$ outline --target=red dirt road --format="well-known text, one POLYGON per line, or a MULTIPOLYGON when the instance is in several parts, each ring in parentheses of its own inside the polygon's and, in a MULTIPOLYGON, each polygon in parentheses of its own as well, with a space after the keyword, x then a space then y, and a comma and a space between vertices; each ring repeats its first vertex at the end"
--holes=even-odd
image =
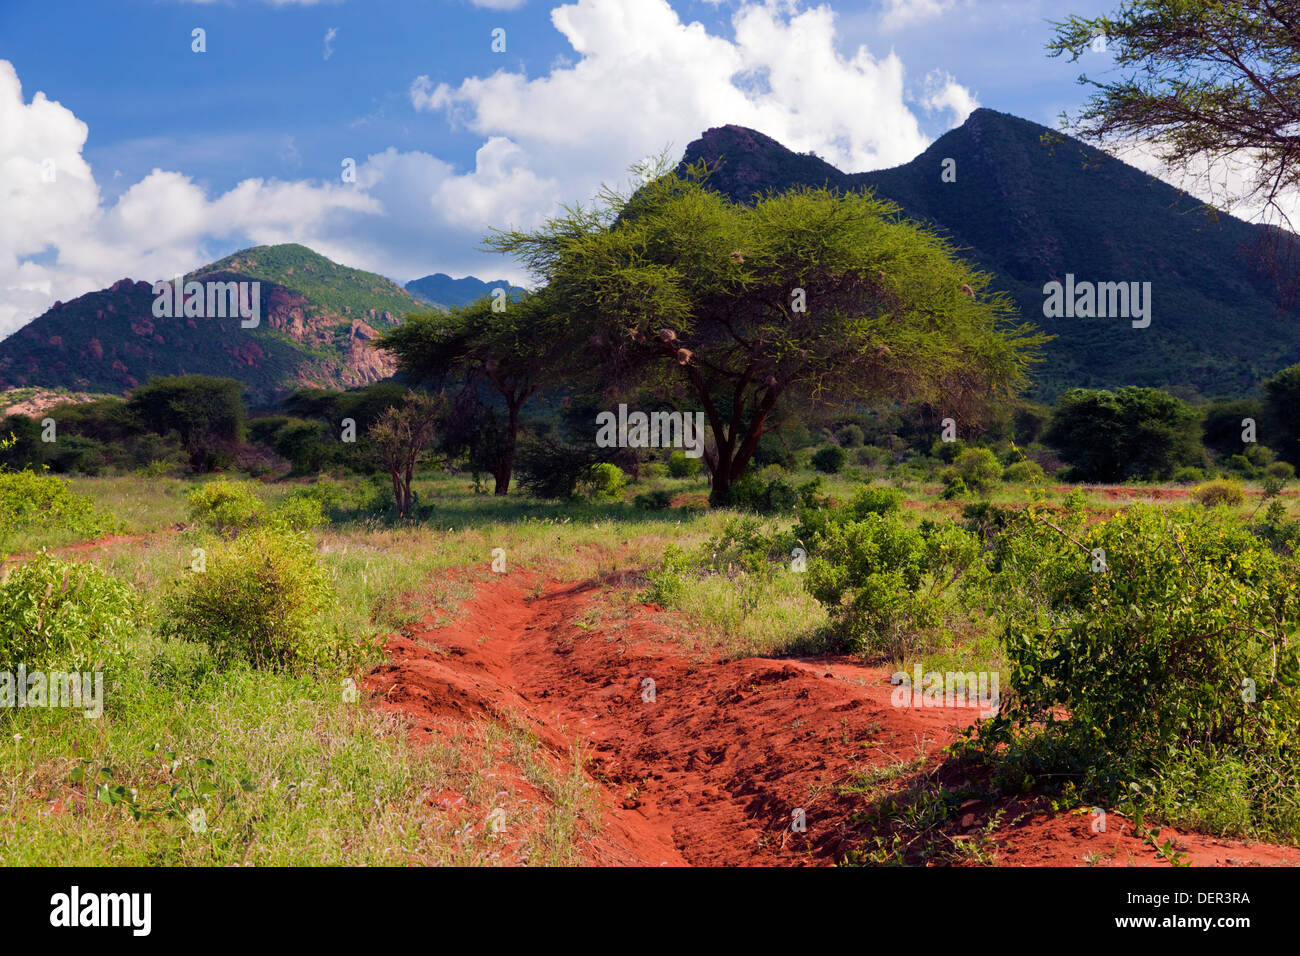
MULTIPOLYGON (((654 608, 638 607, 628 616, 604 602, 596 582, 531 589, 534 579, 516 573, 484 583, 451 623, 436 628, 430 619, 387 645, 388 661, 365 681, 380 707, 402 715, 417 738, 459 723, 496 718, 524 726, 561 759, 578 747, 603 807, 603 826, 584 851, 590 863, 609 865, 826 865, 877 833, 863 816, 873 798, 844 790, 864 771, 911 763, 899 781, 936 772, 944 787, 962 787, 944 764, 943 749, 979 717, 976 708, 897 708, 891 705, 888 670, 840 660, 692 660, 667 639, 654 608), (806 831, 791 829, 794 811, 803 810, 806 831)), ((1092 833, 1088 815, 1050 812, 1031 805, 988 807, 971 799, 941 838, 955 845, 979 838, 1001 865, 1168 865, 1151 843, 1134 835, 1132 825, 1112 813, 1103 833, 1092 833), (981 830, 998 809, 1005 811, 981 838, 981 830)), ((1160 835, 1195 864, 1300 864, 1300 850, 1166 832, 1160 835)))

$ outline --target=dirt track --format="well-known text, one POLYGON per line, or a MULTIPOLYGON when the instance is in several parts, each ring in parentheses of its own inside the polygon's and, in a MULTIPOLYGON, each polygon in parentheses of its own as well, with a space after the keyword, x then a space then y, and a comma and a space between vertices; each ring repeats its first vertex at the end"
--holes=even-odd
MULTIPOLYGON (((692 660, 666 638, 655 609, 641 606, 629 617, 602 618, 602 591, 595 583, 538 585, 525 574, 488 580, 449 625, 435 628, 431 619, 386 646, 390 663, 375 670, 366 681, 381 707, 402 715, 416 736, 439 732, 450 723, 502 717, 529 728, 556 756, 581 748, 604 810, 602 832, 589 842, 586 855, 593 864, 672 865, 812 865, 833 863, 869 835, 869 826, 854 816, 866 807, 866 798, 842 791, 860 771, 917 761, 914 774, 931 772, 945 760, 941 750, 979 716, 974 708, 893 708, 887 671, 842 660, 692 660), (792 812, 802 809, 807 832, 792 830, 792 812)), ((997 808, 1007 812, 990 830, 998 863, 1014 865, 1165 864, 1150 842, 1137 838, 1128 822, 1111 814, 1105 833, 1092 833, 1088 815, 1055 813, 1033 805, 990 807, 970 802, 946 839, 954 842, 974 836, 997 808)), ((1300 850, 1164 832, 1196 865, 1300 863, 1300 850)), ((943 780, 958 789, 964 781, 943 780)))

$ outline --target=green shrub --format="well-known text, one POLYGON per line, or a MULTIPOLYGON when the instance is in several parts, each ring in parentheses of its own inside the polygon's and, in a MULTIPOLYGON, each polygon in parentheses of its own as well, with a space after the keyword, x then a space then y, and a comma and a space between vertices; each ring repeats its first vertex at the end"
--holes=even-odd
POLYGON ((850 423, 839 428, 835 434, 836 441, 843 448, 858 448, 864 445, 865 437, 863 429, 856 424, 850 423))
POLYGON ((329 519, 323 512, 321 497, 308 494, 294 493, 282 500, 274 509, 270 519, 273 524, 291 531, 309 531, 329 523, 329 519))
POLYGON ((647 462, 641 466, 638 475, 638 481, 655 481, 668 476, 669 472, 667 465, 660 462, 647 462))
POLYGON ((1204 470, 1190 466, 1183 466, 1178 468, 1173 472, 1172 481, 1177 484, 1193 484, 1205 480, 1205 475, 1204 470))
POLYGON ((56 527, 66 529, 88 538, 109 534, 120 529, 120 523, 111 515, 99 511, 90 498, 73 492, 67 480, 48 473, 0 470, 0 553, 12 546, 20 534, 35 527, 56 527))
POLYGON ((625 474, 619 467, 610 463, 601 462, 590 466, 586 473, 579 483, 579 494, 588 500, 595 501, 619 501, 627 482, 625 474))
POLYGON ((668 470, 672 477, 679 478, 696 478, 701 474, 703 466, 701 458, 688 457, 684 451, 679 450, 671 452, 667 464, 668 470))
POLYGON ((875 446, 866 446, 854 449, 852 456, 853 460, 856 464, 874 468, 883 466, 893 462, 893 456, 888 450, 875 446))
POLYGON ((1256 782, 1256 814, 1268 817, 1271 788, 1294 789, 1300 781, 1300 659, 1292 636, 1300 623, 1295 563, 1273 553, 1224 514, 1136 505, 1088 528, 1078 519, 1059 532, 1042 521, 1026 521, 1012 537, 989 594, 1003 624, 1011 681, 1009 705, 987 732, 1004 742, 1013 730, 1037 750, 1040 772, 1080 779, 1111 794, 1131 798, 1167 767, 1186 761, 1189 754, 1246 761, 1256 782))
POLYGON ((1291 463, 1283 461, 1275 461, 1267 465, 1265 469, 1266 474, 1272 477, 1277 478, 1285 482, 1294 479, 1296 473, 1295 468, 1291 463))
POLYGON ((1220 479, 1207 482, 1195 489, 1193 496, 1198 502, 1206 507, 1228 506, 1233 507, 1242 505, 1244 501, 1244 489, 1239 481, 1228 479, 1220 479))
POLYGON ((763 515, 769 515, 793 512, 799 503, 799 492, 788 481, 781 477, 774 477, 765 481, 760 475, 748 474, 730 487, 728 494, 728 506, 743 511, 748 511, 763 515))
POLYGON ((842 470, 847 458, 847 454, 843 448, 835 445, 828 445, 816 452, 812 457, 812 466, 825 474, 836 474, 842 470))
POLYGON ((281 668, 323 663, 341 649, 329 647, 328 631, 321 617, 334 603, 332 591, 314 548, 305 536, 270 527, 255 527, 232 541, 218 542, 207 552, 204 572, 190 572, 178 580, 162 601, 161 632, 167 637, 205 644, 221 666, 242 660, 256 668, 281 668))
POLYGON ((638 494, 634 500, 634 505, 639 508, 649 510, 666 510, 671 508, 672 494, 665 490, 657 490, 650 492, 638 494))
POLYGON ((994 452, 988 448, 972 447, 964 450, 956 456, 952 466, 968 488, 982 494, 986 493, 993 488, 1002 476, 1003 469, 994 452))
POLYGON ((263 522, 266 516, 266 504, 248 484, 230 481, 224 478, 208 482, 192 490, 187 497, 187 511, 190 521, 225 537, 232 537, 263 522))
POLYGON ((1031 460, 1026 459, 1007 466, 1003 469, 1002 480, 1007 483, 1033 485, 1044 483, 1046 479, 1045 473, 1041 465, 1031 460))
POLYGON ((969 494, 969 490, 963 478, 958 474, 954 468, 947 468, 942 472, 943 489, 940 496, 947 501, 969 494))
POLYGON ((938 459, 947 464, 952 464, 958 456, 966 449, 966 445, 960 440, 946 441, 937 438, 930 447, 930 453, 931 457, 938 459))
POLYGON ((100 670, 121 660, 127 643, 140 624, 140 606, 132 589, 90 563, 62 561, 43 553, 13 569, 0 589, 0 668, 12 671, 17 664, 25 664, 29 669, 100 670))
POLYGON ((906 526, 899 515, 872 513, 859 520, 828 523, 817 539, 816 555, 809 563, 805 585, 809 593, 827 608, 848 648, 855 651, 884 656, 896 662, 926 646, 943 618, 944 594, 959 570, 971 562, 980 549, 978 537, 954 525, 917 529, 906 526))

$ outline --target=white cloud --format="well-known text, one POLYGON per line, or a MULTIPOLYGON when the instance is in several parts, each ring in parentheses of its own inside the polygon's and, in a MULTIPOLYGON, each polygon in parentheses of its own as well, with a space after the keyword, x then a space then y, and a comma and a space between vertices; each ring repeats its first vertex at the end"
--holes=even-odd
POLYGON ((892 31, 930 20, 950 12, 956 4, 956 0, 885 0, 881 21, 882 28, 892 31))
POLYGON ((334 53, 333 43, 338 33, 338 28, 332 27, 325 32, 323 43, 324 47, 323 52, 323 59, 328 61, 334 53))
POLYGON ((13 67, 0 61, 0 247, 0 337, 46 309, 55 298, 67 300, 126 276, 150 280, 189 270, 241 244, 299 241, 338 261, 403 280, 436 271, 523 280, 518 265, 478 250, 490 228, 533 227, 564 203, 589 199, 604 182, 622 182, 631 162, 669 150, 672 160, 706 128, 731 123, 758 129, 797 151, 812 151, 849 172, 908 162, 928 145, 916 112, 948 110, 955 119, 974 106, 974 97, 949 75, 933 75, 927 84, 909 84, 899 57, 841 45, 829 6, 803 7, 795 0, 747 0, 732 13, 732 36, 714 35, 698 22, 684 22, 665 0, 578 0, 551 10, 551 21, 573 50, 535 78, 508 69, 446 85, 418 76, 408 92, 416 111, 439 116, 482 137, 472 169, 463 169, 426 152, 389 149, 359 159, 356 183, 247 179, 223 194, 211 195, 180 170, 156 170, 107 204, 81 154, 88 130, 70 111, 38 94, 26 105, 13 67), (58 188, 39 182, 39 163, 46 154, 57 157, 58 188), (919 100, 908 99, 909 86, 926 86, 919 100))
POLYGON ((519 9, 524 6, 527 0, 471 0, 472 4, 476 7, 487 9, 506 11, 519 9))
POLYGON ((979 106, 978 100, 967 88, 956 82, 952 75, 939 71, 934 71, 926 77, 926 93, 922 100, 922 105, 931 112, 949 111, 951 115, 949 125, 952 129, 962 124, 979 106))

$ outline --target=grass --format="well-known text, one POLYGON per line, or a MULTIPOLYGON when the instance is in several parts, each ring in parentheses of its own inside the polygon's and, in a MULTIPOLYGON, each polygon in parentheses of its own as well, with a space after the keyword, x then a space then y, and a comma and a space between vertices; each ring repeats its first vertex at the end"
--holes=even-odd
MULTIPOLYGON (((400 724, 342 694, 342 674, 298 675, 206 670, 199 651, 165 644, 146 626, 133 649, 135 666, 111 677, 106 712, 99 721, 60 711, 0 711, 0 865, 374 864, 574 864, 602 822, 581 753, 554 755, 525 730, 502 721, 466 726, 416 747, 400 724), (111 804, 100 797, 118 786, 136 797, 111 804), (188 817, 200 805, 207 825, 198 831, 188 817), (494 830, 486 821, 501 810, 505 825, 494 830)), ((601 626, 629 613, 670 545, 691 549, 719 534, 734 512, 702 509, 640 510, 629 504, 573 504, 476 494, 464 476, 426 475, 415 486, 423 505, 416 521, 399 523, 346 513, 316 533, 317 549, 335 588, 341 632, 371 647, 366 665, 379 662, 379 641, 430 613, 446 621, 490 574, 493 549, 504 548, 508 573, 527 572, 539 582, 597 580, 605 593, 601 626)), ((712 576, 692 581, 668 610, 666 625, 689 653, 734 656, 816 652, 826 625, 826 613, 804 590, 801 576, 786 565, 769 576, 712 576)), ((78 553, 128 582, 151 603, 187 568, 200 538, 184 529, 186 494, 195 483, 173 478, 75 478, 71 487, 119 519, 131 539, 78 553)), ((932 830, 951 812, 950 799, 925 786, 901 800, 880 794, 925 763, 922 759, 865 771, 847 786, 908 817, 894 823, 907 840, 932 830)), ((1161 812, 1172 821, 1225 833, 1247 829, 1228 767, 1213 791, 1180 803, 1182 784, 1161 795, 1161 812)), ((925 670, 1000 670, 1000 644, 982 620, 955 621, 943 644, 918 658, 925 670)), ((907 520, 958 518, 966 500, 944 501, 937 483, 857 471, 827 479, 822 492, 844 501, 863 477, 902 486, 907 520)), ((77 535, 38 524, 10 531, 14 554, 77 544, 77 535)), ((1066 490, 1050 485, 1038 491, 1000 487, 991 498, 998 505, 1024 505, 1035 496, 1059 506, 1066 490)), ((1128 505, 1141 488, 1117 496, 1094 486, 1083 490, 1085 504, 1098 518, 1128 505)), ((708 488, 701 480, 661 479, 629 487, 628 496, 657 488, 698 499, 708 488)), ((984 842, 950 848, 953 859, 987 863, 984 842)), ((294 488, 290 482, 257 485, 270 504, 294 488)), ((897 848, 883 845, 867 856, 876 863, 898 858, 897 848)), ((1249 493, 1240 513, 1248 516, 1260 499, 1249 493)))

